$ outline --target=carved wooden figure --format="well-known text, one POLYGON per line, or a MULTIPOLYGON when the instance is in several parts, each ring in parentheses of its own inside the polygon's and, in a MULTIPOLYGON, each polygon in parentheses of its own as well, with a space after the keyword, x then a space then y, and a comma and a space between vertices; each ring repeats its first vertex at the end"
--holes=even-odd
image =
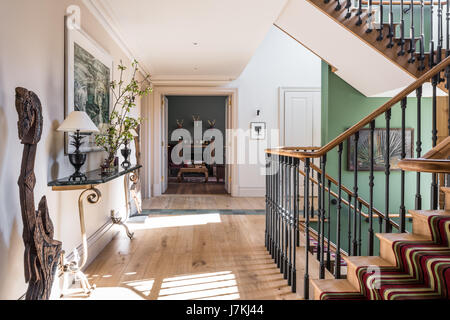
POLYGON ((61 242, 53 239, 54 233, 53 225, 49 215, 46 199, 43 195, 36 212, 34 198, 35 177, 34 168, 37 145, 41 138, 43 123, 42 110, 40 101, 36 94, 24 88, 17 87, 16 92, 16 108, 19 116, 18 125, 18 133, 22 144, 24 145, 20 176, 18 182, 20 193, 20 200, 23 225, 23 239, 25 246, 24 260, 25 280, 29 285, 26 295, 26 300, 40 300, 49 298, 54 277, 61 254, 61 242))

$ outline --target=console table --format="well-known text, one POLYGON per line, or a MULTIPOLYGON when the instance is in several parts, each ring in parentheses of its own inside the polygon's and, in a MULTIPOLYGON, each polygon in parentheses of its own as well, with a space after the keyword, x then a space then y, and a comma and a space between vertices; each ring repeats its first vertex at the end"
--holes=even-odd
POLYGON ((205 178, 205 184, 208 180, 208 170, 206 167, 202 166, 203 167, 186 167, 180 168, 177 177, 179 182, 181 182, 183 179, 184 178, 183 174, 186 173, 200 173, 204 174, 205 178))
POLYGON ((129 238, 133 239, 133 234, 129 229, 126 223, 130 213, 128 192, 129 194, 129 181, 135 182, 137 177, 137 171, 143 165, 136 165, 128 168, 119 167, 116 171, 109 174, 102 174, 100 169, 91 171, 85 173, 86 179, 82 181, 70 181, 68 177, 49 182, 48 185, 55 191, 83 190, 78 199, 78 206, 82 241, 83 255, 81 265, 75 259, 69 263, 62 265, 62 271, 74 274, 80 279, 82 286, 86 293, 90 293, 95 287, 90 286, 89 282, 81 270, 86 265, 88 254, 86 228, 85 225, 83 199, 91 204, 95 204, 99 202, 102 196, 100 191, 95 187, 97 186, 123 176, 124 178, 124 187, 126 207, 126 213, 125 220, 119 217, 115 217, 111 212, 111 219, 113 223, 124 227, 129 238))

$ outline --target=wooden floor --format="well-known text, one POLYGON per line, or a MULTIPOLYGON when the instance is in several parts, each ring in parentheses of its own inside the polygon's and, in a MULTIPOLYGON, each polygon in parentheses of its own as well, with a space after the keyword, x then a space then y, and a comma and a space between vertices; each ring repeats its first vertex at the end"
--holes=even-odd
MULTIPOLYGON (((135 232, 135 239, 129 240, 122 230, 86 270, 89 280, 98 287, 88 299, 295 299, 299 298, 288 286, 264 246, 264 233, 265 215, 229 215, 207 214, 185 215, 151 216, 144 221, 145 217, 129 225, 135 232)), ((85 299, 89 297, 73 288, 73 293, 65 298, 77 298, 85 299)))
POLYGON ((179 182, 181 183, 173 182, 169 182, 168 187, 165 194, 220 194, 226 194, 225 185, 224 183, 210 182, 205 183, 203 182, 179 182))
POLYGON ((143 200, 143 209, 200 209, 198 210, 207 209, 229 209, 236 210, 240 209, 257 210, 261 210, 265 209, 265 197, 232 197, 229 195, 163 195, 161 196, 143 200))

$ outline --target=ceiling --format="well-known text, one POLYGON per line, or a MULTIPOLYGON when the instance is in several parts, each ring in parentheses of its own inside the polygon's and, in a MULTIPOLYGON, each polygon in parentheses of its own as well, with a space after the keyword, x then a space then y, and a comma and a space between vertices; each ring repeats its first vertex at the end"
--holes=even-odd
POLYGON ((227 81, 236 79, 245 67, 288 0, 140 0, 84 0, 88 7, 95 9, 102 19, 128 50, 152 76, 153 81, 164 80, 204 80, 227 81))

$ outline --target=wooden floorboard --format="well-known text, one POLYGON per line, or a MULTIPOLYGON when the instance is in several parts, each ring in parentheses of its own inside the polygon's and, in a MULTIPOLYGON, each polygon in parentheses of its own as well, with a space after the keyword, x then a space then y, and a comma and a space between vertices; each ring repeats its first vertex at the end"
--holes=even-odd
POLYGON ((86 270, 89 281, 97 286, 89 298, 77 288, 71 289, 65 298, 70 299, 223 299, 299 299, 296 293, 292 293, 264 246, 264 215, 230 215, 206 214, 193 217, 178 218, 181 216, 151 216, 147 222, 138 222, 130 223, 130 228, 135 230, 135 239, 130 241, 122 231, 107 246, 86 270), (170 227, 164 227, 165 223, 172 223, 170 227), (178 221, 181 225, 172 225, 178 221))
POLYGON ((227 194, 224 183, 210 182, 205 183, 203 182, 179 182, 181 183, 173 182, 169 182, 167 190, 164 194, 227 194))
POLYGON ((181 209, 191 209, 202 210, 219 209, 228 210, 226 209, 235 210, 261 210, 265 209, 265 197, 233 197, 226 195, 164 195, 143 200, 143 209, 172 209, 176 210, 181 209))

